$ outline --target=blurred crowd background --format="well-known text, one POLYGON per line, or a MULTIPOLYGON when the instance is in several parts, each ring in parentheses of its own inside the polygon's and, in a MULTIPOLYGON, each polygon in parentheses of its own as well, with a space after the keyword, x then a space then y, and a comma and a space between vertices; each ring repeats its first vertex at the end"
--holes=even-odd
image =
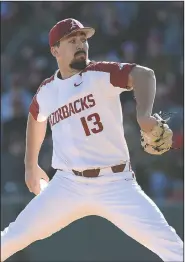
MULTIPOLYGON (((29 194, 24 181, 24 161, 26 124, 29 107, 33 96, 42 81, 52 75, 57 68, 55 60, 50 53, 48 42, 48 33, 50 29, 57 21, 67 18, 72 17, 80 21, 85 25, 90 25, 96 29, 96 35, 89 40, 90 50, 90 59, 97 61, 99 60, 137 63, 152 68, 155 72, 157 80, 157 93, 154 108, 155 113, 161 111, 167 116, 171 116, 169 124, 174 133, 174 149, 162 156, 151 156, 143 152, 140 145, 140 134, 135 115, 135 102, 132 92, 126 92, 120 95, 124 116, 125 134, 130 150, 132 165, 138 181, 147 194, 154 199, 171 203, 183 201, 183 144, 183 110, 184 86, 183 77, 184 69, 183 52, 184 36, 183 19, 184 3, 176 1, 168 2, 115 2, 66 2, 62 1, 42 2, 1 2, 1 142, 1 191, 3 195, 29 194)), ((52 178, 55 171, 51 167, 52 142, 50 128, 48 128, 46 139, 43 145, 39 163, 52 178)))

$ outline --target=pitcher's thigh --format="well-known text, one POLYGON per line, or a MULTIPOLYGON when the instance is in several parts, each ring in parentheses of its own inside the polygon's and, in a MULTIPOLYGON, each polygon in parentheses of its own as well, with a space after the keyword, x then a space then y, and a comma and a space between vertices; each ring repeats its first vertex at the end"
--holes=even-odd
POLYGON ((59 230, 66 225, 72 222, 75 218, 75 213, 73 218, 75 199, 69 195, 71 195, 66 188, 59 188, 52 180, 50 185, 39 195, 32 199, 32 200, 18 216, 16 220, 7 227, 1 234, 4 235, 10 233, 13 235, 22 235, 26 236, 31 239, 36 240, 42 239, 47 237, 59 230))
POLYGON ((182 261, 183 253, 183 245, 182 241, 178 236, 173 228, 169 226, 166 220, 161 212, 154 202, 144 193, 136 183, 130 190, 126 191, 128 193, 124 195, 124 191, 121 192, 117 192, 118 196, 116 203, 110 208, 111 212, 110 216, 108 219, 128 235, 151 250, 157 254, 166 261, 182 261))

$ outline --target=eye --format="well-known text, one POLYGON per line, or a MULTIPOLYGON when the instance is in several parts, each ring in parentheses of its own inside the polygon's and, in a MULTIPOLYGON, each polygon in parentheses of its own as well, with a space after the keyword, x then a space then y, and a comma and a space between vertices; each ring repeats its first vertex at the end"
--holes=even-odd
POLYGON ((75 39, 72 39, 68 42, 74 44, 76 42, 75 39))
POLYGON ((84 37, 81 41, 84 43, 87 41, 86 37, 85 39, 84 37))

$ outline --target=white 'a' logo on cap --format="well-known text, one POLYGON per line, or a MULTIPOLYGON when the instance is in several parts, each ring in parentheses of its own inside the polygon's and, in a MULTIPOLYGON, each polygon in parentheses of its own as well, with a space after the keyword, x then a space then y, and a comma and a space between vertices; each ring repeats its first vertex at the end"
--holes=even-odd
POLYGON ((73 19, 71 22, 71 29, 76 28, 77 25, 75 21, 73 19))

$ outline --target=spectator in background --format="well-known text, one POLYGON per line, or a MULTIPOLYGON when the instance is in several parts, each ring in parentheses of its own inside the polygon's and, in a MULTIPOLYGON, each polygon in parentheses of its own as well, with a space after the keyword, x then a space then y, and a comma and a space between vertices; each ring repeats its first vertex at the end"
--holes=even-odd
MULTIPOLYGON (((26 190, 24 175, 24 163, 25 141, 25 136, 23 136, 23 133, 25 133, 25 129, 23 131, 22 118, 20 122, 21 126, 20 125, 19 130, 15 125, 11 125, 12 129, 10 133, 10 129, 5 126, 5 131, 9 130, 5 137, 5 140, 3 140, 4 149, 1 158, 1 192, 8 193, 19 193, 23 191, 26 192, 27 188, 26 190)), ((25 128, 25 124, 24 127, 25 128)))
POLYGON ((171 184, 171 182, 169 178, 162 170, 158 169, 153 169, 151 173, 149 179, 149 189, 151 193, 152 198, 153 198, 158 201, 164 201, 166 197, 168 194, 168 190, 171 184))
POLYGON ((1 120, 2 122, 11 121, 12 119, 17 118, 21 116, 23 116, 27 117, 28 112, 30 103, 31 103, 32 97, 31 95, 26 89, 23 85, 21 81, 21 75, 18 73, 12 74, 10 88, 2 95, 1 102, 1 120))

